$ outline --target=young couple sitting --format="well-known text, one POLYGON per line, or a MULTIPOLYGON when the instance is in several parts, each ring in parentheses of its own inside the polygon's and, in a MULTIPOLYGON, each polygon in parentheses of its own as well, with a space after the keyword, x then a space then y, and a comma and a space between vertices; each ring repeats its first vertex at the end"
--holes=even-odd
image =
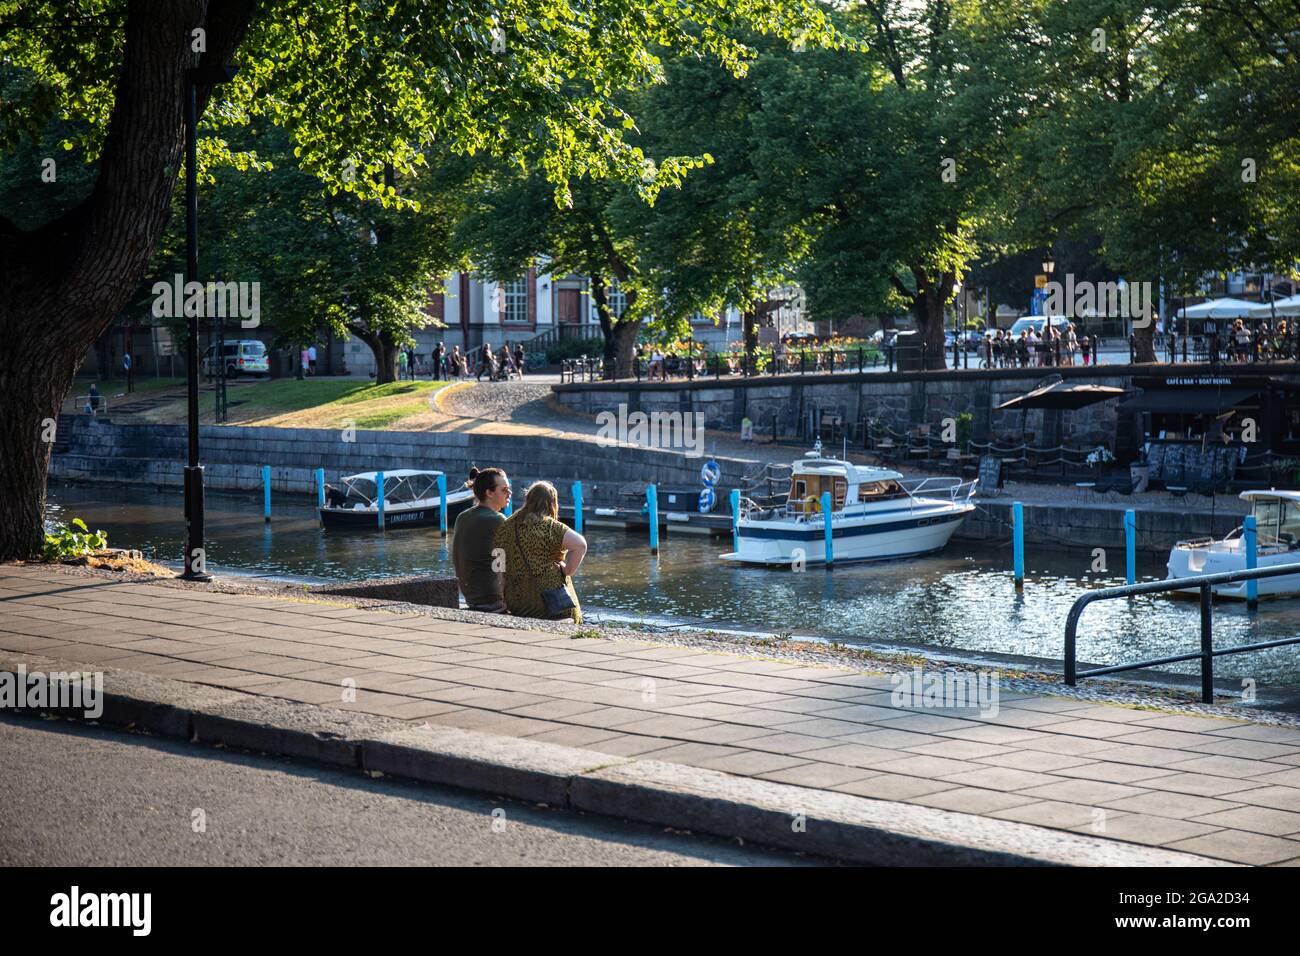
POLYGON ((471 469, 469 474, 476 505, 457 516, 453 531, 452 555, 459 586, 470 610, 547 619, 566 619, 581 624, 581 611, 571 578, 581 564, 588 548, 585 539, 558 520, 558 495, 552 483, 538 480, 527 489, 524 505, 507 518, 502 514, 513 494, 507 474, 499 468, 471 469), (559 588, 567 594, 569 609, 556 613, 547 609, 556 606, 559 588))

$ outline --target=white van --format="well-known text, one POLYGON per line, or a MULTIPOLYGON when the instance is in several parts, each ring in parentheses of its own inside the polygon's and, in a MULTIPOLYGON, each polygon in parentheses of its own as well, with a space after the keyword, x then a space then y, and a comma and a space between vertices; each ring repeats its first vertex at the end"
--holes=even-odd
MULTIPOLYGON (((1009 331, 1009 335, 1017 339, 1023 331, 1032 328, 1037 336, 1042 336, 1048 318, 1041 316, 1028 316, 1015 320, 1009 331)), ((1054 328, 1064 335, 1072 321, 1067 316, 1054 316, 1051 320, 1054 328)))
MULTIPOLYGON (((225 361, 227 378, 236 377, 241 374, 260 375, 269 375, 269 359, 265 344, 257 340, 224 341, 223 353, 225 361)), ((215 361, 216 346, 211 346, 205 352, 202 358, 202 374, 215 378, 219 367, 215 361)))

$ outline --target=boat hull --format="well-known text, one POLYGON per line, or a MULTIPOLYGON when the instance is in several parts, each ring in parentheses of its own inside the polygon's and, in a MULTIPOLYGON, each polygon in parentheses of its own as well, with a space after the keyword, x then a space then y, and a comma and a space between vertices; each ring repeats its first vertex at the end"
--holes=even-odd
MULTIPOLYGON (((1173 547, 1167 565, 1167 581, 1191 576, 1247 570, 1244 548, 1226 546, 1221 540, 1212 547, 1173 547)), ((1258 597, 1300 597, 1300 573, 1256 580, 1258 597)), ((1300 549, 1259 555, 1256 564, 1259 568, 1300 562, 1300 549)), ((1247 581, 1216 585, 1212 589, 1215 596, 1230 599, 1247 599, 1247 581)), ((1189 587, 1178 591, 1185 594, 1199 594, 1199 587, 1189 587)))
MULTIPOLYGON (((874 516, 859 520, 851 518, 834 520, 832 528, 833 559, 834 563, 898 559, 936 552, 943 549, 974 505, 956 504, 937 508, 902 512, 898 515, 874 516)), ((720 556, 723 560, 770 566, 826 563, 824 527, 820 521, 797 522, 779 521, 740 522, 738 550, 720 556)))
MULTIPOLYGON (((321 525, 328 530, 353 531, 379 531, 377 511, 371 509, 353 509, 319 508, 321 525)), ((425 503, 414 507, 400 506, 384 509, 384 530, 408 528, 438 527, 440 523, 438 502, 430 504, 425 503)), ((449 530, 458 515, 473 505, 472 496, 454 501, 449 499, 447 504, 448 524, 449 530)))

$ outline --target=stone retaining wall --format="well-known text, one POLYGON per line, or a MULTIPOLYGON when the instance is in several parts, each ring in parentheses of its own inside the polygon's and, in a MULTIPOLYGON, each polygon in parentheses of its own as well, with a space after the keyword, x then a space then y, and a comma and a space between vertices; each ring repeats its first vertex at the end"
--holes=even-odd
MULTIPOLYGON (((1024 504, 1025 545, 1040 545, 1058 549, 1106 547, 1113 563, 1116 550, 1122 556, 1125 545, 1123 518, 1127 504, 1060 505, 1024 504)), ((1145 509, 1135 509, 1136 549, 1147 554, 1165 556, 1177 541, 1211 536, 1222 537, 1241 523, 1242 514, 1145 509)), ((978 509, 964 520, 955 537, 960 539, 1010 542, 1012 499, 981 502, 978 509)))
MULTIPOLYGON (((671 451, 647 448, 606 446, 593 442, 545 437, 393 431, 355 431, 355 441, 343 441, 340 429, 295 429, 205 425, 200 432, 201 460, 205 467, 205 486, 211 489, 261 491, 263 465, 271 465, 272 491, 315 494, 315 468, 325 468, 327 482, 352 473, 403 468, 439 469, 447 473, 451 488, 474 466, 497 466, 522 479, 551 479, 567 502, 570 482, 582 479, 587 502, 613 502, 626 485, 651 482, 670 488, 701 489, 700 468, 707 458, 691 459, 671 451)), ((64 416, 58 426, 59 445, 49 467, 51 479, 151 485, 180 489, 187 452, 184 426, 122 425, 82 416, 64 416)), ((720 500, 745 475, 759 467, 754 461, 714 456, 722 471, 720 500)))
MULTIPOLYGON (((869 418, 881 420, 899 432, 926 422, 937 432, 944 419, 971 412, 974 441, 1030 432, 1039 447, 1054 447, 1067 438, 1076 446, 1115 441, 1118 402, 1106 401, 1077 410, 998 410, 996 406, 1026 392, 1052 373, 1070 380, 1130 389, 1133 377, 1160 374, 1160 367, 1102 366, 891 373, 885 372, 736 377, 665 382, 576 383, 553 386, 558 401, 577 411, 595 414, 626 404, 629 412, 703 412, 706 427, 738 431, 742 418, 749 417, 761 433, 769 434, 774 418, 780 435, 797 435, 810 409, 839 411, 850 424, 869 418)), ((1276 366, 1252 366, 1249 372, 1294 381, 1300 378, 1294 365, 1276 366)))

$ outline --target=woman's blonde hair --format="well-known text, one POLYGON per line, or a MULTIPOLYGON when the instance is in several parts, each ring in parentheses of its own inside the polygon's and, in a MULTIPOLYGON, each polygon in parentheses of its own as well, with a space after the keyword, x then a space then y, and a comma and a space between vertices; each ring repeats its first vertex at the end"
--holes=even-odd
POLYGON ((524 520, 528 521, 539 520, 545 517, 558 518, 558 494, 553 484, 543 480, 532 483, 526 491, 524 505, 521 511, 524 520))

